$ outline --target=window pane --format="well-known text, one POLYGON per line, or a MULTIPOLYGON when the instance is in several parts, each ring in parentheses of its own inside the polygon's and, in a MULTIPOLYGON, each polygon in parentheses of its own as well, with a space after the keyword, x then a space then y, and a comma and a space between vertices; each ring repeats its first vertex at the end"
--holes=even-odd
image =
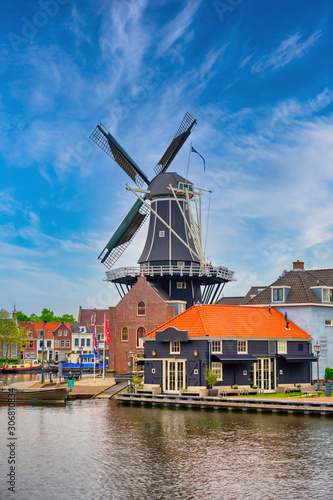
POLYGON ((128 330, 125 326, 122 330, 121 339, 123 341, 128 341, 128 330))
POLYGON ((144 336, 146 332, 145 328, 141 327, 140 326, 137 330, 137 346, 139 346, 139 339, 143 337, 144 337, 144 336))
POLYGON ((140 315, 145 315, 145 303, 143 302, 139 302, 138 305, 138 310, 137 314, 140 315))
POLYGON ((269 341, 268 352, 270 354, 275 354, 276 352, 276 350, 275 341, 269 341))

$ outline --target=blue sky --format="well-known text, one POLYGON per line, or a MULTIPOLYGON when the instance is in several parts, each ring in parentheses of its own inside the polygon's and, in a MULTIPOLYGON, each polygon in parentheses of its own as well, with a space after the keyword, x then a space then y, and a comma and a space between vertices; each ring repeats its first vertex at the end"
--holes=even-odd
MULTIPOLYGON (((68 0, 16 1, 5 3, 1 18, 0 110, 1 118, 0 155, 0 306, 12 311, 13 305, 26 313, 39 312, 45 307, 60 313, 77 314, 78 307, 105 307, 116 304, 119 299, 113 285, 103 282, 105 268, 96 258, 134 200, 132 194, 125 189, 127 175, 88 138, 98 122, 102 121, 149 177, 187 111, 199 121, 190 139, 206 161, 205 175, 200 157, 192 157, 189 177, 199 187, 213 190, 206 253, 213 263, 235 270, 237 281, 226 286, 225 295, 245 294, 251 285, 266 285, 274 280, 297 259, 304 260, 307 269, 333 267, 333 122, 332 5, 330 1, 313 2, 278 0, 264 2, 257 0, 186 0, 150 2, 146 0, 82 1, 68 0)), ((116 265, 135 265, 144 243, 146 225, 116 265)), ((189 141, 170 168, 185 176, 189 141)))

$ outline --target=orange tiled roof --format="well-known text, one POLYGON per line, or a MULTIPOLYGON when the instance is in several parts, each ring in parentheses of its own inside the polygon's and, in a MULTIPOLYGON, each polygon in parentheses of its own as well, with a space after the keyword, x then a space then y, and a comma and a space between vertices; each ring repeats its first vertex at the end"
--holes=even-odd
MULTIPOLYGON (((52 332, 58 328, 61 324, 61 322, 47 322, 45 326, 45 338, 53 339, 53 335, 52 332)), ((43 330, 44 325, 43 322, 35 322, 34 324, 37 332, 37 330, 43 330)), ((71 333, 71 329, 69 324, 68 323, 64 323, 64 325, 71 333)))
POLYGON ((201 337, 207 335, 213 337, 235 337, 258 338, 299 338, 310 339, 310 335, 301 329, 289 320, 289 329, 286 329, 286 322, 283 314, 271 307, 271 314, 268 307, 259 307, 228 305, 198 305, 192 307, 150 332, 146 334, 146 337, 155 337, 155 332, 163 330, 168 327, 174 327, 180 330, 187 330, 189 337, 201 337))

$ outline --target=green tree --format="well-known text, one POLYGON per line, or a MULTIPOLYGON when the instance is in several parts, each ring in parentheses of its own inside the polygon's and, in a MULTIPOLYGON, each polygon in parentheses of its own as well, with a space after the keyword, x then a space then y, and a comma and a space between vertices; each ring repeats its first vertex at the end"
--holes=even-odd
POLYGON ((209 386, 213 387, 217 381, 217 376, 212 370, 209 366, 206 366, 205 374, 205 378, 209 386))
POLYGON ((57 321, 57 318, 55 318, 54 313, 54 312, 48 309, 44 308, 41 313, 41 321, 45 321, 50 322, 57 321))
POLYGON ((3 318, 7 318, 7 319, 11 317, 10 313, 4 309, 0 309, 0 318, 5 319, 3 318))
POLYGON ((17 311, 17 320, 20 321, 29 321, 30 319, 31 318, 26 315, 21 311, 17 311))
MULTIPOLYGON (((77 322, 74 317, 70 314, 64 314, 61 316, 55 316, 53 311, 46 308, 44 308, 41 313, 41 315, 36 315, 38 314, 33 313, 29 316, 25 315, 22 311, 17 311, 17 321, 24 321, 43 322, 44 320, 48 322, 60 322, 75 323, 77 322)), ((0 309, 0 318, 5 318, 5 312, 11 318, 10 314, 6 311, 0 309)))
POLYGON ((61 321, 68 323, 75 323, 77 322, 73 316, 74 315, 64 314, 61 317, 61 321))
MULTIPOLYGON (((4 352, 4 357, 6 362, 8 361, 9 353, 13 348, 20 349, 26 340, 26 331, 24 328, 18 327, 15 321, 9 317, 9 318, 1 319, 0 322, 0 340, 3 344, 4 352)), ((9 316, 11 315, 8 313, 9 316)))

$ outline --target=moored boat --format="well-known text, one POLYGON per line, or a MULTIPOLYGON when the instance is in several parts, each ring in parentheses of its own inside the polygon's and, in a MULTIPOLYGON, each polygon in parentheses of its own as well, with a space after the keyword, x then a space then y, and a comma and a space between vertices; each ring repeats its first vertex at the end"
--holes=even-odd
POLYGON ((0 403, 9 403, 26 402, 30 403, 47 402, 53 402, 51 403, 60 402, 65 402, 67 395, 67 387, 60 387, 58 388, 47 389, 29 390, 17 390, 13 388, 5 389, 0 389, 0 403))
POLYGON ((43 365, 36 360, 31 360, 29 361, 25 361, 21 363, 13 364, 7 364, 2 366, 1 371, 3 373, 14 373, 25 372, 36 371, 41 370, 42 366, 43 365))

